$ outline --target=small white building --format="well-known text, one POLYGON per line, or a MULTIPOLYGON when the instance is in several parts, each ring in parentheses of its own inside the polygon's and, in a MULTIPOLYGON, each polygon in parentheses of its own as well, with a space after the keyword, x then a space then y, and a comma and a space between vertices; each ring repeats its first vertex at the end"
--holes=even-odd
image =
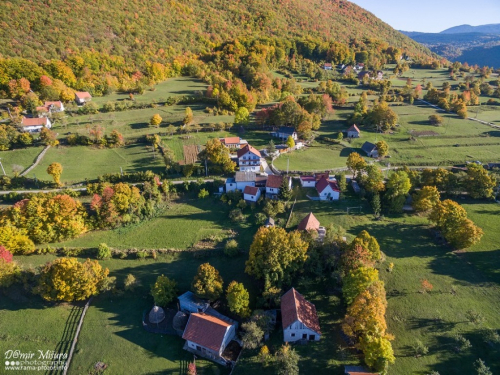
POLYGON ((183 334, 182 338, 186 340, 185 349, 209 359, 216 361, 223 360, 222 355, 226 347, 236 336, 237 323, 228 318, 222 319, 221 318, 203 313, 191 313, 187 324, 183 334))
POLYGON ((86 103, 87 102, 91 101, 92 97, 90 93, 86 92, 75 92, 75 101, 78 105, 82 105, 86 103))
POLYGON ((246 186, 244 190, 243 191, 244 196, 244 200, 250 202, 257 202, 261 195, 261 192, 259 188, 257 187, 250 186, 246 186))
POLYGON ((314 188, 316 184, 316 180, 314 176, 300 176, 300 182, 302 187, 307 188, 314 188))
POLYGON ((325 200, 329 201, 340 200, 340 190, 336 181, 328 180, 325 176, 316 183, 316 189, 318 193, 320 200, 325 201, 325 200))
POLYGON ((280 138, 282 141, 286 141, 290 135, 295 141, 298 139, 298 135, 294 128, 292 127, 287 127, 283 126, 278 129, 278 131, 274 132, 271 133, 272 136, 280 138))
POLYGON ((226 192, 236 191, 234 190, 244 191, 245 187, 250 186, 255 187, 257 178, 256 174, 253 172, 236 172, 234 178, 228 178, 226 181, 226 192))
POLYGON ((23 131, 33 133, 42 131, 40 130, 45 127, 49 129, 51 128, 51 124, 50 120, 46 117, 32 118, 23 117, 21 121, 21 126, 23 129, 23 131))
POLYGON ((347 130, 347 137, 350 138, 359 138, 361 137, 361 133, 358 127, 354 124, 347 130))
POLYGON ((220 138, 220 142, 228 148, 231 149, 239 149, 249 143, 245 140, 238 137, 227 137, 225 138, 220 138))
POLYGON ((304 297, 293 288, 282 296, 281 301, 282 324, 284 336, 284 342, 292 342, 300 340, 315 341, 319 341, 321 336, 319 321, 315 306, 304 298, 304 297))
POLYGON ((240 171, 247 172, 260 172, 261 168, 261 154, 258 150, 248 144, 238 150, 237 154, 240 171))

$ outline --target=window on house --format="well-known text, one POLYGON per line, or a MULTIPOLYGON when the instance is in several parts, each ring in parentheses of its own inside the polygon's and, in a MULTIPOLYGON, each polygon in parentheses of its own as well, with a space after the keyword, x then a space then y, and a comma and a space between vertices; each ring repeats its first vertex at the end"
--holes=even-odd
POLYGON ((291 337, 295 337, 295 333, 291 333, 291 337))

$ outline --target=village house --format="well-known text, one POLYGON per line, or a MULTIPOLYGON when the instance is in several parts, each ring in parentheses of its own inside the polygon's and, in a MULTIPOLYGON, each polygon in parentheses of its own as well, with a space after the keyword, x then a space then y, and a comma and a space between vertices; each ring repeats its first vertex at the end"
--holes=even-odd
POLYGON ((36 111, 39 117, 43 117, 47 116, 51 113, 63 112, 65 109, 63 103, 60 101, 46 101, 43 106, 36 107, 36 111))
POLYGON ((331 201, 340 199, 340 190, 336 181, 330 180, 323 176, 316 184, 316 189, 318 193, 320 200, 326 200, 331 201))
POLYGON ((236 191, 234 190, 244 191, 245 187, 250 186, 255 187, 257 178, 256 174, 253 172, 240 172, 235 172, 235 177, 226 179, 226 192, 236 191))
POLYGON ((368 157, 378 158, 378 151, 376 145, 370 142, 366 142, 362 145, 361 149, 365 152, 368 157))
POLYGON ((316 180, 314 176, 300 176, 300 180, 301 186, 305 188, 309 187, 310 188, 314 188, 316 184, 316 180))
POLYGON ((226 363, 223 357, 223 352, 230 342, 236 337, 237 323, 230 319, 219 314, 215 316, 202 313, 191 313, 185 329, 182 336, 186 341, 184 349, 201 356, 219 363, 226 363))
POLYGON ((280 189, 283 183, 283 179, 287 179, 289 188, 291 188, 291 180, 289 177, 285 177, 276 175, 269 175, 267 179, 266 186, 266 197, 269 198, 273 199, 280 193, 280 189))
POLYGON ((326 63, 323 65, 323 69, 326 70, 331 70, 333 69, 332 64, 333 63, 326 63))
POLYGON ((326 233, 326 231, 325 227, 321 226, 319 221, 317 219, 311 211, 299 224, 297 229, 300 231, 314 231, 318 233, 318 241, 322 241, 326 233))
POLYGON ((21 121, 21 126, 23 129, 23 131, 31 133, 40 132, 42 128, 46 127, 46 128, 50 129, 52 124, 51 124, 50 120, 46 117, 35 118, 31 118, 23 117, 21 121))
POLYGON ((284 337, 284 342, 292 342, 300 340, 315 341, 319 341, 321 336, 319 321, 315 306, 304 298, 304 297, 293 288, 282 296, 281 301, 282 324, 284 337))
POLYGON ((294 140, 298 140, 298 135, 293 127, 288 127, 282 126, 276 131, 271 133, 271 136, 279 138, 284 141, 286 141, 290 135, 294 140))
POLYGON ((91 101, 92 97, 91 97, 90 93, 86 92, 75 92, 75 101, 78 105, 82 105, 86 103, 87 102, 91 101))
POLYGON ((244 140, 239 137, 225 137, 227 138, 222 138, 220 139, 221 143, 230 149, 239 149, 249 143, 245 140, 244 140))
POLYGON ((178 297, 179 305, 179 310, 185 313, 194 313, 205 312, 210 306, 209 301, 205 299, 202 299, 198 297, 190 291, 185 292, 185 293, 178 297))
POLYGON ((261 153, 256 149, 250 145, 247 144, 242 148, 238 150, 237 154, 240 171, 251 172, 260 172, 261 168, 261 153))
POLYGON ((269 217, 268 218, 265 222, 264 225, 265 228, 275 227, 275 220, 273 218, 269 217))
POLYGON ((257 187, 250 186, 246 186, 244 190, 243 191, 244 196, 244 200, 248 202, 257 202, 261 195, 261 190, 257 187))
POLYGON ((361 137, 361 133, 358 127, 354 124, 347 130, 347 137, 350 138, 359 138, 361 137))
POLYGON ((345 366, 344 369, 344 375, 381 375, 378 373, 374 373, 369 371, 363 367, 361 366, 345 366))

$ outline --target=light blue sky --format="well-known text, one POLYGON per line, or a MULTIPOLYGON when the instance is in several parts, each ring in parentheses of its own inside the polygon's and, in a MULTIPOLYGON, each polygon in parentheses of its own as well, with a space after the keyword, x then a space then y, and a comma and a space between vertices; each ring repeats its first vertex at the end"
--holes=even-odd
POLYGON ((485 24, 500 23, 500 0, 456 0, 452 1, 448 0, 421 0, 417 1, 385 0, 349 0, 352 2, 364 8, 393 27, 398 30, 428 32, 439 32, 451 27, 466 24, 475 26, 485 24))

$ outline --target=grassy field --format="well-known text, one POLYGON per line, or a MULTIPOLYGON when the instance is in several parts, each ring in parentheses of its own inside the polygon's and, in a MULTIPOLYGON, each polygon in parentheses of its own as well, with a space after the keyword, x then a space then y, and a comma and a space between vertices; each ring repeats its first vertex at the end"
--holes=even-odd
MULTIPOLYGON (((485 342, 484 332, 488 328, 500 330, 500 319, 498 312, 500 305, 500 278, 498 272, 498 247, 500 231, 500 222, 492 219, 500 215, 500 206, 493 203, 468 203, 463 206, 469 211, 470 217, 485 229, 486 234, 481 243, 465 254, 458 256, 433 241, 426 218, 406 215, 387 218, 382 221, 373 221, 366 204, 361 202, 362 214, 345 215, 346 208, 360 205, 359 201, 348 199, 342 202, 330 203, 297 201, 290 227, 294 228, 305 215, 312 211, 322 225, 340 225, 347 230, 347 237, 351 238, 364 229, 377 238, 387 258, 378 268, 382 279, 385 283, 388 299, 387 322, 391 333, 395 335, 393 345, 397 359, 395 365, 390 368, 389 374, 428 374, 434 369, 442 375, 474 373, 473 362, 478 358, 484 359, 494 373, 500 371, 500 345, 492 346, 485 342), (455 351, 454 336, 460 333, 471 342, 472 347, 459 353, 455 351), (413 348, 417 339, 422 341, 429 349, 429 354, 416 359, 413 348), (470 324, 465 315, 468 310, 479 312, 484 318, 484 323, 470 324), (420 293, 420 282, 425 278, 434 285, 433 291, 426 294, 420 293), (393 272, 387 272, 387 266, 392 261, 395 265, 393 272)), ((320 322, 323 334, 321 343, 295 347, 302 359, 300 363, 301 371, 307 372, 313 369, 315 373, 343 374, 343 364, 355 363, 355 357, 346 355, 337 348, 346 345, 339 336, 339 328, 344 312, 343 304, 334 296, 328 295, 328 280, 320 283, 311 282, 301 287, 299 280, 298 287, 320 310, 320 322)), ((259 372, 263 374, 273 374, 273 368, 263 369, 257 360, 256 352, 246 352, 235 374, 249 374, 259 372)), ((279 348, 282 332, 279 328, 269 346, 279 348)))
POLYGON ((15 165, 22 166, 23 170, 27 168, 33 164, 35 160, 38 155, 43 149, 43 147, 30 147, 23 149, 18 149, 7 151, 0 151, 0 161, 2 162, 5 172, 7 176, 14 176, 13 168, 15 165))
POLYGON ((46 172, 47 167, 54 162, 59 162, 63 167, 63 171, 61 181, 67 183, 85 181, 86 178, 93 179, 106 173, 120 173, 120 166, 124 172, 128 172, 152 170, 158 173, 165 169, 163 159, 158 153, 154 159, 151 149, 147 148, 145 144, 135 144, 119 148, 107 149, 99 149, 87 146, 58 147, 49 149, 42 161, 31 173, 42 179, 50 179, 46 172))

